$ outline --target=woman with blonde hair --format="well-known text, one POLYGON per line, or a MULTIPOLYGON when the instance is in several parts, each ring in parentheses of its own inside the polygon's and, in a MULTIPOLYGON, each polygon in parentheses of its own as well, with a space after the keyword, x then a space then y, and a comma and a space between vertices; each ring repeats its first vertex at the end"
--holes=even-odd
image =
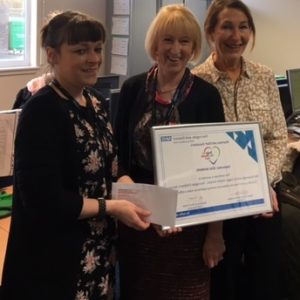
MULTIPOLYGON (((220 97, 216 89, 210 84, 192 75, 187 65, 199 60, 201 44, 201 32, 199 24, 196 18, 189 9, 181 5, 169 5, 161 8, 151 24, 147 33, 145 44, 147 52, 154 63, 148 72, 129 78, 122 86, 120 95, 118 112, 116 120, 116 135, 119 147, 119 156, 125 170, 135 182, 154 184, 154 173, 150 133, 150 128, 154 125, 164 125, 184 123, 219 122, 225 121, 220 97)), ((184 228, 173 228, 166 232, 162 231, 158 226, 154 224, 144 232, 137 233, 126 226, 119 225, 121 299, 140 300, 154 299, 167 300, 171 299, 184 300, 209 300, 209 268, 217 265, 222 256, 224 250, 221 223, 213 223, 208 225, 202 225, 184 228)), ((185 159, 179 152, 178 159, 185 159)))

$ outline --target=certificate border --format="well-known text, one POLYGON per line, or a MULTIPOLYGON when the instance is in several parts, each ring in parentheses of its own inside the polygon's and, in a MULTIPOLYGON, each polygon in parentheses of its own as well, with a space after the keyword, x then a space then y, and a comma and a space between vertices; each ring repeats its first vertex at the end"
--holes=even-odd
POLYGON ((184 129, 195 128, 199 128, 198 133, 202 131, 206 133, 210 131, 214 131, 219 130, 224 131, 239 131, 252 130, 254 134, 254 139, 258 156, 258 162, 260 166, 260 179, 262 179, 262 191, 266 198, 255 199, 251 201, 233 203, 229 204, 223 204, 219 206, 214 206, 196 209, 185 215, 181 215, 181 212, 177 212, 176 221, 177 226, 181 227, 216 221, 263 213, 272 210, 268 176, 266 166, 266 160, 260 125, 258 122, 226 122, 224 123, 213 123, 191 124, 168 125, 164 126, 154 126, 151 131, 153 152, 154 170, 156 184, 163 186, 165 186, 163 182, 165 180, 164 165, 164 156, 168 154, 163 153, 162 144, 166 140, 161 140, 161 138, 167 139, 170 131, 174 132, 178 131, 181 135, 184 129), (226 213, 226 208, 229 212, 231 210, 226 207, 229 205, 237 210, 233 213, 226 213), (242 206, 247 206, 247 202, 252 208, 248 210, 239 210, 242 206), (258 210, 254 207, 256 204, 260 204, 258 210), (199 215, 193 219, 193 214, 199 215))

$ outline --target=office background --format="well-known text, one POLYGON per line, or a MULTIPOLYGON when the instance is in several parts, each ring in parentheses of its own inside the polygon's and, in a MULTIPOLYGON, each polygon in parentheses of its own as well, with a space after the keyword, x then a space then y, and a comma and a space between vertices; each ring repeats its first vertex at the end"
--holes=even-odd
MULTIPOLYGON (((277 74, 285 74, 286 69, 296 68, 300 68, 300 57, 299 59, 300 47, 299 33, 300 23, 299 15, 300 7, 300 1, 296 0, 243 0, 250 8, 253 14, 257 29, 256 45, 253 51, 248 50, 247 55, 249 58, 267 65, 277 74)), ((67 0, 63 1, 59 0, 43 0, 39 12, 38 23, 41 25, 48 13, 54 10, 65 10, 70 9, 79 10, 89 14, 99 19, 108 27, 110 26, 109 6, 112 0, 67 0)), ((29 80, 41 74, 45 71, 45 61, 41 53, 41 67, 37 70, 25 74, 20 72, 0 74, 1 97, 0 100, 0 110, 11 108, 16 94, 20 88, 24 87, 29 80)), ((101 70, 101 74, 108 74, 110 65, 108 58, 109 54, 109 49, 104 54, 105 59, 101 70)), ((187 5, 194 9, 197 5, 195 1, 199 1, 199 10, 203 9, 203 4, 207 0, 186 0, 187 5)), ((144 9, 137 14, 142 21, 146 20, 150 23, 151 17, 148 17, 149 12, 144 9), (142 14, 147 14, 147 17, 141 18, 142 14)), ((143 41, 144 37, 138 36, 135 39, 135 47, 143 52, 143 41)), ((161 2, 165 4, 170 3, 181 2, 183 1, 168 1, 146 0, 157 3, 161 2)), ((199 18, 204 18, 205 13, 194 11, 199 18)), ((133 73, 137 72, 140 70, 134 69, 133 73)))

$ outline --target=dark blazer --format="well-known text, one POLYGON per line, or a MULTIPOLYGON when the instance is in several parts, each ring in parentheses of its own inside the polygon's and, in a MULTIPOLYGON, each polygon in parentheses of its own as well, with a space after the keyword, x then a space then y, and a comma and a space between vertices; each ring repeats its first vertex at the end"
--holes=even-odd
MULTIPOLYGON (((135 175, 132 171, 132 154, 133 132, 135 127, 145 111, 147 104, 146 102, 147 96, 145 92, 145 86, 147 73, 143 73, 128 79, 123 83, 121 90, 115 128, 115 135, 118 143, 119 151, 119 158, 124 169, 124 171, 130 175, 135 179, 141 180, 140 178, 134 178, 135 175)), ((187 97, 178 107, 181 123, 201 123, 224 122, 224 114, 221 99, 218 91, 214 86, 200 78, 196 77, 195 76, 193 85, 187 97)))

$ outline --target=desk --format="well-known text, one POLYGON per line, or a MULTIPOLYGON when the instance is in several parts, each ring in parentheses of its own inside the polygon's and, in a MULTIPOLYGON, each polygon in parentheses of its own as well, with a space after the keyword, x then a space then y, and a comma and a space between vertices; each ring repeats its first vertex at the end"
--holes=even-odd
MULTIPOLYGON (((286 291, 290 299, 300 299, 300 293, 299 289, 300 281, 300 216, 300 210, 296 207, 287 203, 283 202, 281 207, 282 219, 282 233, 283 255, 283 262, 282 267, 284 279, 286 283, 286 291)), ((288 147, 287 157, 286 157, 283 170, 286 171, 292 171, 295 162, 297 157, 299 157, 300 149, 300 138, 289 134, 288 147)), ((297 160, 297 164, 299 163, 297 160)))
POLYGON ((295 135, 289 133, 288 138, 287 152, 285 160, 283 166, 282 171, 285 172, 283 171, 291 172, 293 168, 294 163, 299 154, 300 150, 300 140, 299 136, 295 136, 295 135))
MULTIPOLYGON (((7 218, 0 219, 0 284, 1 286, 2 278, 2 273, 4 260, 6 249, 7 244, 8 236, 10 225, 11 218, 9 217, 5 217, 7 218)), ((5 190, 9 193, 13 192, 12 191, 12 187, 10 187, 5 190)))

